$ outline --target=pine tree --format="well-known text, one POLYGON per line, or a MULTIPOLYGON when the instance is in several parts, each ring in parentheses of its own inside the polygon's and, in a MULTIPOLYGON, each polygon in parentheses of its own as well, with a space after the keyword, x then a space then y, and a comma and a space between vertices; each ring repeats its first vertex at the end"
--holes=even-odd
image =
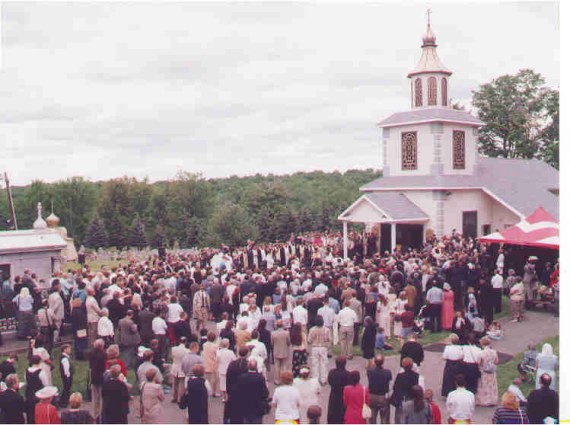
POLYGON ((166 236, 164 226, 163 226, 159 224, 157 225, 156 225, 153 237, 151 241, 151 244, 153 248, 158 248, 165 247, 166 245, 166 236))
POLYGON ((138 214, 137 213, 134 220, 129 233, 129 246, 137 248, 143 248, 147 246, 147 240, 145 232, 144 225, 138 214))
POLYGON ((104 223, 99 215, 95 215, 88 228, 86 233, 85 240, 85 247, 97 249, 103 247, 108 247, 108 238, 104 223))

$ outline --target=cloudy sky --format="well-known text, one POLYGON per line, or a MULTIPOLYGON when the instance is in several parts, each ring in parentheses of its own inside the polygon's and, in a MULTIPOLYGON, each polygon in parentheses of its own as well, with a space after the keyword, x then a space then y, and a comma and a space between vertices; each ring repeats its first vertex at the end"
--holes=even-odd
POLYGON ((127 175, 154 181, 173 177, 180 169, 213 177, 262 173, 286 173, 319 169, 329 171, 380 166, 380 132, 375 124, 392 113, 409 108, 407 72, 413 68, 421 55, 421 39, 426 27, 426 8, 432 7, 432 27, 437 37, 439 57, 454 73, 450 83, 451 97, 468 105, 472 90, 498 76, 529 67, 543 74, 551 87, 559 87, 559 35, 558 6, 554 3, 363 3, 359 4, 295 3, 8 3, 2 3, 2 68, 0 72, 0 171, 8 170, 14 185, 27 184, 36 178, 51 181, 78 175, 97 180, 127 175))

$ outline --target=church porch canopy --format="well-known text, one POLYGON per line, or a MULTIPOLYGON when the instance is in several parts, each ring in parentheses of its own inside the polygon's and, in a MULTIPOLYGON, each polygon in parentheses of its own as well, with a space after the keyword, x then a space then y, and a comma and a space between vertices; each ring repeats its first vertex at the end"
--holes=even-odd
POLYGON ((380 193, 368 193, 363 195, 342 213, 338 218, 343 224, 343 236, 344 258, 348 258, 348 223, 367 223, 382 224, 386 223, 391 225, 391 244, 392 250, 396 245, 396 224, 423 224, 429 220, 428 215, 407 197, 403 193, 395 192, 384 192, 380 193))
POLYGON ((356 223, 423 223, 429 220, 429 216, 407 197, 404 194, 396 192, 384 192, 382 193, 368 193, 363 195, 342 213, 338 218, 340 221, 356 223))

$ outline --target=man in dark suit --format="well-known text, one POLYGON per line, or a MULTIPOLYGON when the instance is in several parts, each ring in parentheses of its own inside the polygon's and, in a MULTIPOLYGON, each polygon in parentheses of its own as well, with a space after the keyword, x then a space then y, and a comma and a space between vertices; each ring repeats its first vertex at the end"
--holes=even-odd
POLYGON ((117 290, 112 296, 113 298, 108 302, 106 307, 109 311, 109 318, 113 324, 115 329, 117 329, 119 321, 125 316, 126 311, 125 306, 121 303, 120 298, 120 294, 117 290))
POLYGON ((192 368, 192 374, 188 380, 186 393, 188 414, 188 422, 191 424, 208 424, 208 394, 204 377, 204 367, 200 364, 195 364, 192 368))
POLYGON ((376 423, 377 415, 380 414, 380 423, 385 424, 389 424, 390 412, 390 405, 387 397, 389 392, 389 385, 392 379, 392 374, 390 370, 383 367, 384 361, 384 357, 381 353, 374 358, 375 367, 367 370, 368 381, 369 383, 370 405, 372 416, 370 419, 370 423, 376 423))
POLYGON ((236 383, 232 388, 233 393, 232 398, 236 402, 238 410, 237 419, 239 423, 252 424, 261 424, 263 421, 264 407, 269 396, 269 392, 263 376, 257 372, 257 360, 249 360, 247 364, 248 372, 238 376, 236 383))
POLYGON ((543 423, 546 417, 551 417, 558 420, 559 414, 559 398, 557 392, 551 389, 550 388, 552 378, 547 374, 542 374, 540 377, 541 388, 533 391, 529 394, 527 404, 527 410, 529 422, 534 424, 543 423))
POLYGON ((412 398, 411 389, 414 385, 418 385, 420 375, 412 370, 414 362, 411 358, 407 357, 402 360, 402 366, 404 370, 397 375, 394 383, 391 404, 396 407, 395 418, 395 423, 403 423, 403 411, 402 407, 403 401, 408 400, 412 398))
POLYGON ((232 394, 235 394, 234 388, 237 383, 237 381, 240 376, 248 371, 247 364, 247 360, 250 350, 246 347, 241 347, 238 353, 239 357, 228 365, 226 380, 226 389, 228 396, 224 411, 224 419, 230 418, 230 423, 239 423, 240 411, 237 401, 233 399, 232 394))
POLYGON ((141 339, 143 345, 148 347, 151 341, 154 337, 152 330, 152 322, 155 317, 154 313, 150 311, 147 304, 144 309, 140 311, 137 317, 137 322, 141 339))
POLYGON ((134 313, 132 310, 128 310, 126 316, 120 320, 118 325, 119 337, 119 343, 120 351, 124 358, 127 368, 133 367, 135 364, 137 346, 141 343, 141 339, 138 328, 133 319, 134 313))
POLYGON ((129 400, 130 399, 127 385, 119 379, 121 373, 121 369, 120 365, 113 365, 110 369, 110 379, 102 385, 102 398, 103 402, 102 415, 102 423, 109 424, 128 424, 129 400))
POLYGON ((17 374, 9 374, 5 380, 7 388, 5 391, 0 393, 0 410, 2 411, 4 418, 4 423, 11 424, 24 424, 25 422, 24 418, 25 404, 24 398, 18 393, 20 385, 17 374))
POLYGON ((106 360, 105 344, 103 339, 98 339, 94 342, 92 351, 88 354, 89 364, 89 381, 91 389, 91 393, 93 409, 93 416, 95 419, 99 418, 101 411, 102 396, 101 394, 106 360))
POLYGON ((422 345, 417 342, 414 334, 411 334, 408 338, 408 342, 404 343, 401 349, 401 364, 403 359, 407 357, 411 358, 417 366, 420 366, 424 359, 424 351, 422 345))

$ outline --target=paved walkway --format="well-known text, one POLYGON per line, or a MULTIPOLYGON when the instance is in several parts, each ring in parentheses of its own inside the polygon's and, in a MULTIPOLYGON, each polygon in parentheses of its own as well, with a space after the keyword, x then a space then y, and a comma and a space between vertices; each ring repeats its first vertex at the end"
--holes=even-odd
MULTIPOLYGON (((501 320, 505 336, 502 341, 494 341, 493 346, 496 350, 513 356, 525 350, 529 342, 539 342, 546 338, 559 335, 559 319, 551 313, 528 311, 524 321, 520 323, 512 323, 507 317, 501 320)), ((425 350, 425 359, 421 367, 421 372, 424 377, 426 388, 432 388, 436 396, 436 402, 442 411, 444 421, 446 420, 445 399, 439 395, 440 393, 444 364, 441 359, 441 353, 425 350)), ((170 396, 168 393, 164 405, 164 423, 186 423, 185 412, 180 410, 176 405, 170 402, 170 396)), ((211 398, 209 404, 209 418, 211 423, 222 423, 223 405, 220 398, 211 398)), ((477 407, 474 422, 479 423, 489 423, 495 409, 491 408, 477 407)), ((357 369, 361 371, 364 383, 367 384, 365 376, 366 361, 362 358, 355 358, 349 361, 347 366, 349 370, 357 369)), ((326 423, 326 414, 330 389, 328 385, 321 388, 320 404, 323 409, 323 415, 321 423, 326 423)), ((399 356, 388 356, 386 360, 386 367, 392 371, 393 377, 397 374, 399 367, 399 356)), ((25 348, 26 343, 13 340, 8 340, 1 351, 8 351, 20 348, 25 348)), ((139 401, 137 397, 132 405, 128 423, 140 423, 139 419, 135 414, 139 410, 132 406, 139 401)), ((273 384, 273 370, 268 373, 268 384, 271 395, 275 388, 273 384)), ((263 418, 266 423, 273 423, 273 412, 263 418)), ((334 359, 329 360, 329 368, 334 368, 334 359)), ((393 408, 392 410, 392 423, 393 419, 393 408)), ((86 402, 86 407, 90 405, 86 402)))
MULTIPOLYGON (((504 340, 493 342, 493 347, 498 351, 513 355, 525 350, 528 343, 532 341, 539 342, 546 338, 559 335, 559 319, 554 317, 551 313, 533 312, 527 312, 525 321, 520 323, 512 323, 507 317, 501 320, 505 335, 504 340)), ((444 421, 446 420, 445 399, 440 396, 441 382, 444 364, 441 359, 441 353, 425 351, 425 359, 421 367, 422 375, 424 376, 426 388, 432 388, 436 396, 436 402, 442 411, 444 421)), ((179 410, 177 406, 169 402, 165 402, 164 413, 165 422, 172 423, 185 422, 184 412, 179 410)), ((222 423, 223 406, 219 398, 211 398, 209 405, 209 417, 211 423, 222 423)), ((489 408, 477 407, 474 422, 479 423, 489 423, 494 412, 495 408, 489 408)), ((349 361, 347 366, 349 370, 356 369, 360 370, 366 384, 367 382, 365 376, 366 361, 359 357, 349 361)), ((320 404, 323 409, 323 416, 320 423, 326 423, 326 414, 330 389, 328 385, 322 388, 320 399, 320 404)), ((399 356, 388 356, 386 360, 386 367, 390 369, 395 377, 399 367, 399 356)), ((275 388, 273 384, 273 370, 268 375, 268 384, 271 395, 275 388)), ((265 423, 273 423, 273 412, 263 418, 265 423)), ((139 419, 131 415, 129 423, 140 423, 139 419)), ((330 369, 334 367, 334 360, 330 358, 329 365, 330 369)), ((392 424, 393 422, 393 410, 392 408, 392 424)), ((166 400, 170 400, 168 394, 166 400)))

